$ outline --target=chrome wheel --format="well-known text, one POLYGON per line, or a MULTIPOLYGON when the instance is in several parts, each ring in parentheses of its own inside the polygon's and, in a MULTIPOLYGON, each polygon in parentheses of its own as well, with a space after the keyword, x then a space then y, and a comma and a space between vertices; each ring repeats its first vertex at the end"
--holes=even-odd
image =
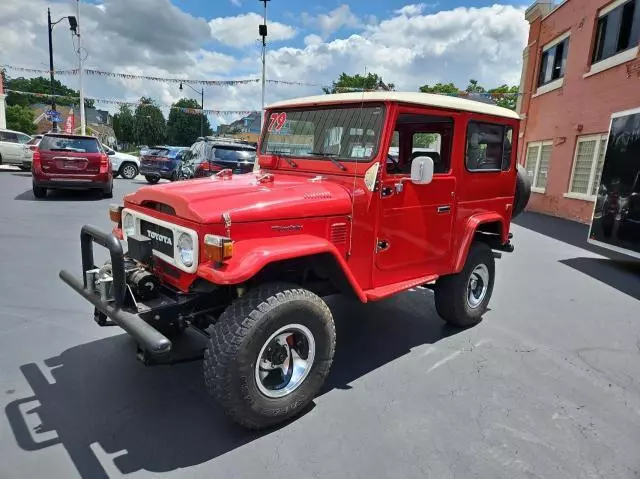
POLYGON ((137 170, 135 166, 130 164, 127 164, 122 167, 121 175, 126 179, 131 179, 135 178, 136 175, 137 177, 137 170))
POLYGON ((485 297, 489 286, 490 278, 489 270, 486 265, 480 264, 474 268, 469 278, 467 286, 467 301, 470 308, 476 308, 481 304, 485 297))
POLYGON ((298 324, 292 324, 283 327, 273 333, 261 348, 255 368, 255 377, 256 383, 261 393, 270 398, 278 398, 286 396, 296 390, 304 381, 312 368, 315 355, 315 340, 310 330, 305 326, 298 324))

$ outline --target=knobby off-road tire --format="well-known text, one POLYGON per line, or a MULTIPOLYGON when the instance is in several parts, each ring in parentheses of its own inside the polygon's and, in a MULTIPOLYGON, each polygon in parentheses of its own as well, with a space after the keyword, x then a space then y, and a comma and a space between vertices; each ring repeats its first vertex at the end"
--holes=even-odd
POLYGON ((440 278, 436 283, 435 294, 435 304, 438 314, 448 323, 454 326, 463 328, 470 327, 480 322, 482 315, 486 312, 493 289, 495 276, 495 262, 492 250, 489 246, 481 242, 474 242, 470 247, 464 267, 460 273, 440 278))
POLYGON ((273 426, 297 415, 311 402, 322 386, 330 370, 335 348, 335 328, 331 312, 323 300, 313 293, 293 285, 279 283, 262 286, 250 291, 229 306, 210 330, 211 335, 203 362, 205 383, 209 392, 232 420, 249 429, 260 429, 273 426), (269 390, 267 395, 264 381, 260 378, 256 366, 264 364, 260 361, 269 350, 270 338, 281 329, 296 326, 312 335, 314 346, 314 356, 306 376, 295 389, 281 397, 272 397, 274 391, 281 393, 285 390, 269 390))

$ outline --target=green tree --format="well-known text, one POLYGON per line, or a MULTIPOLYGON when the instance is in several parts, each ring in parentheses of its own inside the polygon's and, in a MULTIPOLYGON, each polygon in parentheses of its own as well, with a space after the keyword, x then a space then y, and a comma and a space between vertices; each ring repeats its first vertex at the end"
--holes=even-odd
POLYGON ((493 98, 497 105, 516 111, 516 108, 519 89, 518 86, 509 86, 505 84, 501 86, 490 90, 488 92, 496 95, 493 98))
POLYGON ((34 114, 28 107, 19 105, 9 105, 6 109, 6 118, 7 128, 29 134, 34 134, 37 130, 37 125, 33 124, 34 118, 34 114))
MULTIPOLYGON (((490 93, 493 101, 499 106, 514 110, 516 109, 518 89, 518 86, 509 86, 505 84, 498 87, 486 90, 483 86, 479 85, 477 80, 470 79, 469 83, 464 91, 471 94, 478 93, 490 93)), ((461 91, 455 84, 451 83, 446 84, 438 83, 433 86, 426 84, 419 87, 419 91, 425 93, 433 93, 451 95, 457 95, 461 91)))
POLYGON ((426 84, 420 87, 419 86, 419 91, 425 93, 432 93, 453 95, 457 95, 459 92, 459 88, 452 83, 445 84, 441 83, 438 83, 433 86, 426 84))
POLYGON ((154 145, 162 144, 165 140, 166 136, 166 121, 161 111, 150 98, 142 97, 139 104, 136 108, 134 119, 134 125, 135 139, 139 144, 154 145))
POLYGON ((135 124, 134 115, 129 105, 120 105, 119 112, 114 115, 113 126, 116 137, 119 142, 130 144, 135 143, 135 124))
MULTIPOLYGON (((20 77, 15 79, 6 78, 6 88, 12 90, 45 94, 51 94, 51 84, 49 79, 44 77, 37 77, 28 79, 20 77)), ((53 87, 53 93, 57 95, 62 95, 69 98, 55 97, 56 105, 67 106, 79 105, 79 91, 71 89, 64 85, 58 80, 54 78, 53 87)), ((32 95, 17 94, 9 92, 7 96, 7 105, 17 105, 28 106, 35 103, 51 103, 51 97, 44 97, 32 95)), ((94 101, 90 99, 85 99, 85 108, 94 108, 94 101)))
POLYGON ((374 73, 369 73, 365 76, 358 74, 352 75, 342 72, 337 81, 333 81, 331 87, 323 87, 323 91, 327 94, 345 92, 360 90, 384 90, 389 91, 394 90, 395 86, 393 83, 385 83, 382 78, 382 77, 374 73))
MULTIPOLYGON (((183 112, 176 108, 187 108, 200 110, 201 107, 195 99, 182 98, 171 106, 176 107, 170 110, 167 123, 167 140, 169 144, 179 146, 191 146, 201 134, 201 114, 196 114, 183 112)), ((206 115, 202 118, 203 122, 204 136, 210 135, 213 133, 206 115)))

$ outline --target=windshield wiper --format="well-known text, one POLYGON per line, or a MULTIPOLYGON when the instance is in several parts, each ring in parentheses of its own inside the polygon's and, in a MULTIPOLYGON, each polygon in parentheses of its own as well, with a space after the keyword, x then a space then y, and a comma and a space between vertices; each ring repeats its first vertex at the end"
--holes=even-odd
POLYGON ((283 156, 282 152, 274 151, 269 151, 266 153, 276 155, 280 158, 284 159, 290 166, 294 168, 297 167, 297 164, 291 159, 286 156, 283 156))
POLYGON ((347 169, 343 164, 333 157, 338 155, 333 153, 313 152, 308 152, 309 155, 326 157, 327 158, 333 163, 339 167, 342 171, 346 171, 347 169))

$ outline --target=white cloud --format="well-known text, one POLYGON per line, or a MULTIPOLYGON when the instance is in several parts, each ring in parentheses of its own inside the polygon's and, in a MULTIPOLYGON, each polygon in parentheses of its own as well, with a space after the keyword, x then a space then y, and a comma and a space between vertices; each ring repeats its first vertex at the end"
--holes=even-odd
POLYGON ((239 7, 242 5, 242 4, 241 0, 230 0, 233 5, 239 7))
POLYGON ((306 46, 317 45, 321 44, 323 41, 322 37, 319 36, 315 34, 310 34, 304 38, 304 42, 306 46))
POLYGON ((423 3, 418 4, 412 4, 406 5, 399 9, 395 10, 395 13, 399 15, 410 16, 414 16, 422 14, 427 5, 423 3))
MULTIPOLYGON (((259 39, 258 30, 258 25, 263 23, 263 17, 254 12, 231 17, 221 17, 212 19, 209 23, 212 37, 219 42, 230 46, 241 47, 254 43, 259 39)), ((279 41, 291 39, 297 34, 296 29, 291 26, 278 22, 274 22, 268 21, 268 41, 279 41)))
POLYGON ((302 16, 303 23, 309 26, 317 27, 325 38, 345 27, 354 28, 359 28, 363 26, 362 21, 352 12, 347 4, 343 4, 328 13, 322 13, 316 16, 313 16, 305 12, 302 16))

